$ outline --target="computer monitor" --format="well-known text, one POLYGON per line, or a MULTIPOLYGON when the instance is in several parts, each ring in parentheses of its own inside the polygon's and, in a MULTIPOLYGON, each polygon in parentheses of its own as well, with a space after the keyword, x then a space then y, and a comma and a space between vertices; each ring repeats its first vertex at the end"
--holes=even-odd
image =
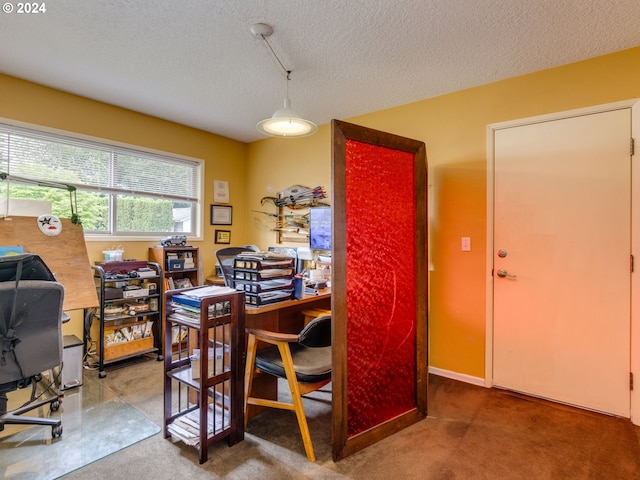
POLYGON ((325 207, 313 207, 309 209, 309 234, 310 248, 313 250, 317 250, 330 251, 332 247, 331 242, 332 214, 331 216, 331 207, 323 206, 325 207))

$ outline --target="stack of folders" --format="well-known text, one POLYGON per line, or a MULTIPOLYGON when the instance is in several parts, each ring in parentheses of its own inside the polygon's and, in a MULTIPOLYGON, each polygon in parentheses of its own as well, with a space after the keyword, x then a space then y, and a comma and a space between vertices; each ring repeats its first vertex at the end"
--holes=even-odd
MULTIPOLYGON (((171 304, 173 311, 169 316, 170 319, 180 321, 197 327, 200 323, 201 306, 202 298, 218 295, 222 295, 235 292, 235 289, 227 287, 211 286, 191 290, 178 294, 172 296, 171 304)), ((209 317, 216 317, 230 313, 230 303, 228 302, 217 302, 209 305, 208 314, 209 317)))
POLYGON ((169 316, 169 320, 177 320, 192 326, 197 327, 200 325, 200 301, 184 295, 173 295, 171 306, 173 307, 173 311, 169 316))
POLYGON ((229 287, 215 286, 207 286, 198 288, 181 293, 186 296, 195 298, 196 299, 200 299, 206 297, 217 295, 224 295, 234 293, 235 289, 229 287))
POLYGON ((191 269, 195 268, 195 264, 193 256, 193 254, 190 250, 186 252, 180 252, 176 258, 184 260, 184 268, 187 269, 191 269))

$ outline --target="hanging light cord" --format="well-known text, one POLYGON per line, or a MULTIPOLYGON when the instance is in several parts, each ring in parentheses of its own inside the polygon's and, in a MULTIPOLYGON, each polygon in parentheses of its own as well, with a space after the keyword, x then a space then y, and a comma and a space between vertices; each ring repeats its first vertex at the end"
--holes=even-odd
POLYGON ((273 32, 272 27, 266 24, 258 23, 251 26, 251 31, 255 38, 262 40, 266 43, 269 51, 285 75, 285 92, 284 107, 276 111, 273 116, 257 123, 257 127, 258 131, 266 135, 280 137, 300 137, 314 134, 317 130, 317 125, 312 122, 301 117, 298 113, 291 109, 288 93, 288 88, 292 70, 286 68, 267 39, 273 32))
POLYGON ((265 42, 269 50, 274 58, 285 74, 287 80, 290 80, 290 76, 292 72, 292 70, 287 69, 283 64, 275 52, 273 48, 267 38, 264 34, 259 34, 260 38, 265 42))

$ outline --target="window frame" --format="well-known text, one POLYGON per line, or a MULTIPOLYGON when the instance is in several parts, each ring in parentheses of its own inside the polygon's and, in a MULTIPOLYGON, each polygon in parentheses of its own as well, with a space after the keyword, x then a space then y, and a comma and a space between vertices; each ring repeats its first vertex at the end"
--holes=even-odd
MULTIPOLYGON (((184 201, 190 201, 194 203, 191 218, 192 225, 191 232, 184 232, 191 240, 200 241, 203 237, 205 161, 202 159, 141 146, 49 127, 18 121, 11 119, 0 117, 0 126, 12 133, 25 135, 31 131, 35 135, 51 138, 47 140, 55 142, 58 138, 63 144, 65 139, 71 142, 93 144, 98 148, 107 149, 112 152, 110 161, 113 162, 113 151, 118 155, 123 155, 157 157, 164 161, 194 164, 194 172, 197 177, 194 183, 194 196, 189 199, 185 196, 184 201)), ((101 233, 94 231, 84 232, 85 241, 155 241, 165 236, 182 232, 133 232, 129 234, 125 232, 116 232, 112 230, 107 233, 101 233)), ((109 195, 108 205, 109 225, 115 224, 117 212, 115 204, 118 195, 127 194, 132 192, 108 187, 102 188, 89 185, 71 184, 79 191, 84 191, 92 193, 99 191, 109 195)), ((142 192, 136 192, 135 197, 164 198, 179 199, 175 196, 142 192)), ((82 221, 82 212, 78 212, 82 221)))

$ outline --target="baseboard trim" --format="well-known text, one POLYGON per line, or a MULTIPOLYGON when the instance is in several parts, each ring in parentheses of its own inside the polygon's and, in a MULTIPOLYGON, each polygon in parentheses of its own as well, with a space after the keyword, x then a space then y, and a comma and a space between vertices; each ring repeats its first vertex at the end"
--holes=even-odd
POLYGON ((451 379, 479 386, 485 387, 485 378, 476 377, 446 370, 431 366, 429 366, 429 373, 451 379))

